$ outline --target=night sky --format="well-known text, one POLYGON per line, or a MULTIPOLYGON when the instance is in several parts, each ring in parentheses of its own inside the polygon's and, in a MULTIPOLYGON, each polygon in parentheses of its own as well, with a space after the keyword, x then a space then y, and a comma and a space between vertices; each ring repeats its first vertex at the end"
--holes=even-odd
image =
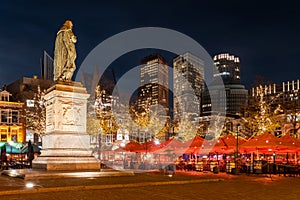
MULTIPOLYGON (((299 79, 300 72, 299 68, 300 48, 300 5, 295 1, 250 1, 224 1, 198 0, 164 1, 160 0, 144 1, 115 1, 111 0, 103 3, 90 3, 86 1, 52 1, 6 1, 0 3, 0 86, 10 83, 24 76, 29 77, 40 74, 40 60, 44 49, 53 57, 55 35, 66 19, 72 19, 74 26, 73 30, 78 39, 76 47, 78 56, 76 62, 78 67, 91 50, 102 41, 111 36, 125 30, 141 27, 162 27, 176 30, 193 38, 206 49, 211 56, 219 53, 226 52, 240 57, 241 63, 241 79, 248 89, 252 84, 257 76, 261 76, 268 80, 278 83, 285 81, 299 79)), ((128 59, 122 59, 114 63, 116 72, 119 68, 126 69, 137 65, 145 54, 154 52, 150 50, 135 54, 128 59)))

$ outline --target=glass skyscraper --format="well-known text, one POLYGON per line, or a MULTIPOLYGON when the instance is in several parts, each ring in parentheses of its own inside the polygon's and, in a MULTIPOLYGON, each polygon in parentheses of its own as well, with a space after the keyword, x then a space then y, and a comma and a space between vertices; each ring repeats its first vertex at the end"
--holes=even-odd
POLYGON ((146 108, 147 106, 159 104, 168 109, 169 104, 168 101, 168 64, 166 60, 159 54, 155 54, 144 58, 141 62, 140 69, 140 87, 138 91, 138 105, 139 109, 146 108))
POLYGON ((173 61, 173 73, 174 95, 174 117, 175 121, 182 119, 183 115, 188 116, 189 120, 194 120, 192 119, 200 116, 201 94, 204 88, 204 61, 190 53, 185 53, 185 54, 177 56, 173 61))

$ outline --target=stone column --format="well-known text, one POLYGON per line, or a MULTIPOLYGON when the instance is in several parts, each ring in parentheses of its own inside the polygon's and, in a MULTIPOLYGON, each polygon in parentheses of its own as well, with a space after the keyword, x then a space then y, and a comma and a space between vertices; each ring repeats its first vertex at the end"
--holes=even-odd
POLYGON ((79 82, 59 82, 47 90, 45 97, 46 103, 46 133, 43 137, 43 150, 41 150, 41 155, 33 161, 33 168, 40 168, 48 170, 76 170, 95 169, 99 169, 99 162, 91 155, 90 142, 90 137, 86 132, 86 124, 87 102, 89 95, 84 87, 79 82))

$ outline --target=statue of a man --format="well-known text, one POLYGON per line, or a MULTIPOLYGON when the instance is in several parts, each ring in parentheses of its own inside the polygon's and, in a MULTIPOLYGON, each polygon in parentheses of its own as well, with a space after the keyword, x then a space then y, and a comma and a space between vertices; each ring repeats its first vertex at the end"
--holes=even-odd
POLYGON ((76 68, 75 61, 76 57, 76 53, 75 44, 77 41, 76 37, 73 32, 72 29, 73 25, 71 21, 70 20, 66 20, 65 22, 58 32, 57 35, 55 43, 54 58, 54 81, 60 80, 63 81, 71 81, 74 72, 76 68))

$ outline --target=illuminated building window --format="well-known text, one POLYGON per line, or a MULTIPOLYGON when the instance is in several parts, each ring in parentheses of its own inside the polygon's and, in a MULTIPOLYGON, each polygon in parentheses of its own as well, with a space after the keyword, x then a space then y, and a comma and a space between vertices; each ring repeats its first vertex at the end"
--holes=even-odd
POLYGON ((19 123, 19 112, 17 111, 12 111, 12 123, 16 123, 15 124, 19 123))
POLYGON ((3 142, 7 142, 8 129, 1 129, 1 141, 3 142))
POLYGON ((9 110, 1 110, 1 123, 6 123, 4 124, 9 123, 9 110))

